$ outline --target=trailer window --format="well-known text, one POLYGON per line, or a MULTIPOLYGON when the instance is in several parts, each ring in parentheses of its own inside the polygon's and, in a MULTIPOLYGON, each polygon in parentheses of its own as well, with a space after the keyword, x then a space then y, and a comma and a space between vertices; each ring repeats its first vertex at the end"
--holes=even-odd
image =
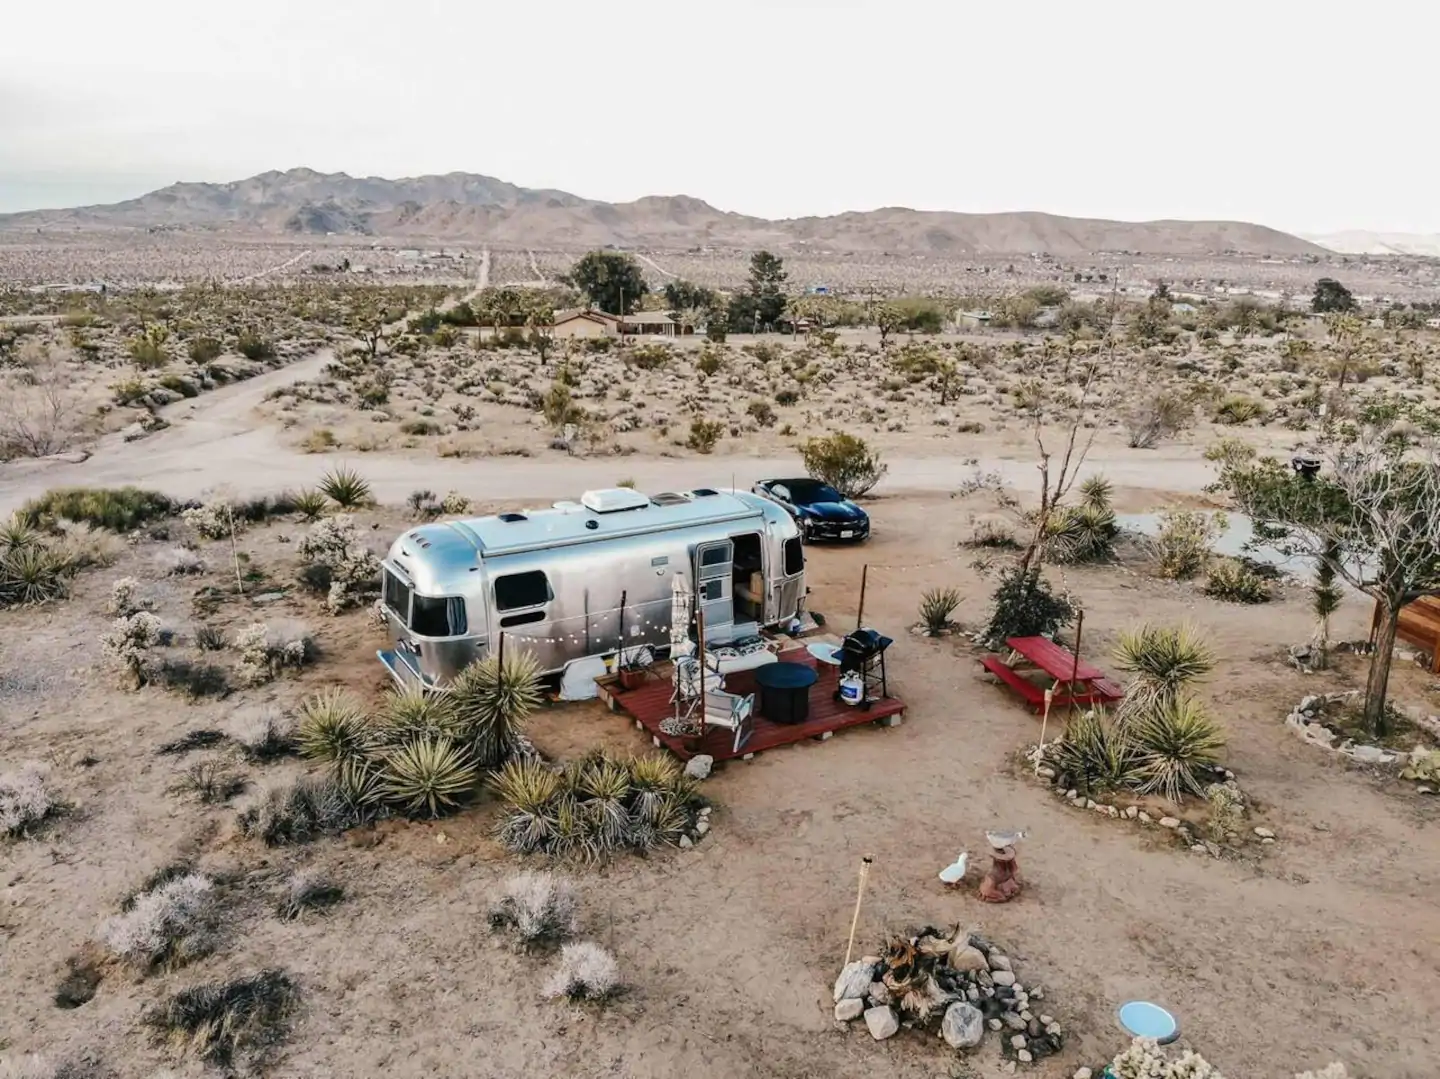
POLYGON ((543 571, 528 571, 497 577, 494 581, 496 607, 500 612, 544 605, 552 598, 548 580, 543 571))
POLYGON ((804 568, 804 557, 801 538, 797 537, 784 541, 784 572, 786 576, 793 576, 802 572, 804 568))
POLYGON ((410 587, 388 569, 384 571, 384 585, 383 589, 385 605, 395 612, 403 622, 409 617, 410 587))
POLYGON ((468 629, 463 598, 457 597, 429 597, 416 594, 413 599, 409 628, 418 635, 426 637, 450 637, 463 635, 468 629))

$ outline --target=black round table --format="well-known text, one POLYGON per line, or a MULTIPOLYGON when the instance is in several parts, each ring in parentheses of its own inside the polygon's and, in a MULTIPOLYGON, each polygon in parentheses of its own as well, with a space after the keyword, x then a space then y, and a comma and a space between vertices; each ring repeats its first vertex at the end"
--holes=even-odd
POLYGON ((778 724, 795 724, 804 722, 808 717, 809 688, 818 680, 817 672, 808 665, 789 662, 778 662, 755 668, 754 679, 758 689, 759 713, 767 719, 778 724))

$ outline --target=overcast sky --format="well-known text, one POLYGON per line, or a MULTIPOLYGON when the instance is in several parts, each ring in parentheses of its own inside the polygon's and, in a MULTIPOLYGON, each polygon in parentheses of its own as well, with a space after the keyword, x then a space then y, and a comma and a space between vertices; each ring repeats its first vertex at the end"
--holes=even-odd
POLYGON ((454 3, 437 0, 253 0, 220 6, 188 0, 7 0, 0 11, 0 211, 122 199, 180 179, 222 181, 294 166, 390 177, 462 170, 613 201, 685 192, 725 209, 777 218, 892 205, 966 211, 1034 210, 1117 219, 1232 218, 1310 233, 1350 229, 1440 233, 1435 68, 1440 21, 1435 4, 1373 0, 1359 5, 1268 0, 1167 3, 1103 0, 998 4, 900 0, 782 0, 454 3))

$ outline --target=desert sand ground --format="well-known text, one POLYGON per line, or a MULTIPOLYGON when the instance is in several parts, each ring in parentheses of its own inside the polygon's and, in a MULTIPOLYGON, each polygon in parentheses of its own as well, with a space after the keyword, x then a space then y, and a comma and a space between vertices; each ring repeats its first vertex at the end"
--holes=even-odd
MULTIPOLYGON (((968 434, 918 423, 874 433, 891 469, 870 503, 876 534, 861 548, 810 548, 811 606, 844 625, 854 614, 862 565, 871 565, 865 620, 892 634, 891 687, 910 707, 901 728, 866 728, 723 767, 702 789, 716 805, 714 831, 695 847, 573 872, 584 898, 584 932, 616 951, 630 991, 601 1010, 540 1001, 542 967, 495 944, 483 924, 490 892, 524 863, 490 838, 496 809, 489 801, 440 822, 394 822, 301 847, 267 849, 236 834, 233 806, 199 807, 166 792, 188 759, 156 756, 159 744, 266 704, 288 712, 311 690, 337 684, 372 698, 383 690, 378 634, 359 611, 334 618, 301 589, 264 608, 227 599, 212 620, 231 633, 259 618, 299 618, 318 634, 320 661, 298 676, 195 705, 155 688, 122 692, 99 651, 111 581, 133 574, 189 649, 198 587, 230 588, 232 552, 171 521, 166 539, 136 538, 113 566, 83 574, 67 602, 0 612, 0 756, 6 766, 42 759, 74 809, 28 840, 0 845, 0 944, 9 993, 0 1015, 0 1053, 95 1059, 105 1075, 150 1076, 175 1061, 138 1023, 146 1005, 184 986, 274 965, 290 970, 305 995, 296 1025, 266 1075, 747 1077, 1002 1075, 994 1044, 961 1064, 941 1043, 909 1034, 882 1044, 832 1023, 830 987, 843 955, 860 855, 876 857, 858 939, 868 948, 909 925, 963 922, 1006 944, 1071 1036, 1066 1052, 1031 1071, 1051 1079, 1110 1058, 1122 1044, 1113 1009, 1133 996, 1161 1000, 1179 1015, 1187 1041, 1233 1077, 1281 1079, 1339 1058, 1366 1079, 1429 1079, 1440 1041, 1430 1017, 1440 1005, 1440 919, 1431 900, 1440 881, 1435 802, 1385 773, 1341 765, 1290 735, 1281 719, 1303 694, 1362 684, 1362 661, 1344 656, 1330 672, 1306 677, 1285 662, 1285 649, 1313 631, 1305 593, 1295 586, 1263 609, 1215 603, 1191 585, 1157 581, 1137 555, 1111 566, 1051 570, 1084 604, 1087 655, 1103 661, 1119 632, 1141 621, 1197 623, 1221 660, 1201 694, 1229 733, 1227 759, 1276 842, 1221 861, 1174 846, 1168 833, 1071 809, 1023 774, 1015 755, 1038 736, 1038 721, 980 674, 967 639, 910 634, 924 588, 957 586, 965 625, 982 621, 990 588, 957 545, 988 501, 951 496, 977 459, 1028 491, 1035 473, 1028 427, 1017 421, 968 434), (181 857, 226 880, 229 933, 215 956, 144 980, 110 970, 93 1001, 67 1011, 52 1002, 66 962, 149 873, 181 857), (934 875, 962 848, 978 851, 987 827, 1029 828, 1020 853, 1028 888, 1018 903, 996 908, 942 888, 934 875), (272 913, 281 880, 298 865, 324 867, 348 895, 329 915, 284 923, 272 913), (155 555, 175 542, 195 542, 209 567, 199 579, 161 577, 155 555)), ((481 511, 545 502, 630 477, 643 490, 731 484, 800 469, 790 441, 766 430, 727 437, 711 456, 653 443, 622 455, 577 456, 540 446, 528 457, 439 458, 430 445, 305 454, 272 395, 323 373, 332 356, 323 353, 160 409, 170 426, 135 442, 107 435, 88 460, 0 464, 0 516, 52 486, 141 484, 180 498, 259 494, 308 484, 342 460, 357 467, 392 508, 418 487, 467 494, 481 511)), ((1204 423, 1155 450, 1128 449, 1121 429, 1102 428, 1086 469, 1110 477, 1122 512, 1201 503, 1213 470, 1200 453, 1221 428, 1204 423)), ((598 704, 547 707, 530 726, 540 751, 563 760, 598 744, 640 753, 649 742, 598 704)), ((277 520, 240 534, 239 551, 264 587, 293 583, 299 523, 277 520)), ((1440 711, 1434 677, 1397 662, 1392 697, 1402 707, 1440 711)), ((536 443, 537 426, 525 412, 495 405, 496 438, 536 443)), ((363 513, 377 550, 409 523, 401 510, 363 513)), ((1352 596, 1333 627, 1336 638, 1365 637, 1369 608, 1352 596)), ((251 791, 306 767, 290 760, 247 768, 251 791)), ((1284 450, 1303 436, 1285 429, 1245 427, 1246 439, 1284 450)))

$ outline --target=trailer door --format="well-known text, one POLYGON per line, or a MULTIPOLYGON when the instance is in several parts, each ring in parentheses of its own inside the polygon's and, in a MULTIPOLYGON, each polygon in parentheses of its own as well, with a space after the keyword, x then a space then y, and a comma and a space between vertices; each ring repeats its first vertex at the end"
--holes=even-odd
POLYGON ((733 542, 728 538, 698 544, 695 554, 695 579, 697 583, 698 609, 703 615, 707 640, 726 641, 730 639, 734 621, 733 586, 733 569, 734 555, 733 542))

